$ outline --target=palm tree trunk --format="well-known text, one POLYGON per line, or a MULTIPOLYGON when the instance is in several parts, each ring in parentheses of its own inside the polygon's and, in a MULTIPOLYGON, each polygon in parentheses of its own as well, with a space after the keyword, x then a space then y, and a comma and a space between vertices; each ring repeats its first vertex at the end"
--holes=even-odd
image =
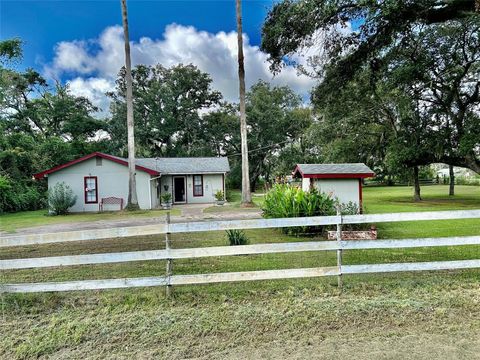
POLYGON ((449 165, 449 178, 450 182, 449 187, 449 196, 454 196, 455 180, 454 167, 453 165, 449 165))
POLYGON ((135 153, 134 130, 133 101, 133 90, 131 68, 131 63, 129 37, 128 22, 126 0, 121 0, 125 48, 126 86, 127 125, 128 162, 129 174, 129 190, 126 209, 134 210, 139 208, 136 189, 135 166, 135 153))
POLYGON ((247 141, 246 107, 245 92, 245 71, 244 66, 243 43, 241 0, 236 0, 237 37, 238 47, 238 64, 239 84, 240 106, 240 117, 241 139, 242 167, 242 204, 247 205, 251 204, 251 196, 249 176, 248 146, 247 141))

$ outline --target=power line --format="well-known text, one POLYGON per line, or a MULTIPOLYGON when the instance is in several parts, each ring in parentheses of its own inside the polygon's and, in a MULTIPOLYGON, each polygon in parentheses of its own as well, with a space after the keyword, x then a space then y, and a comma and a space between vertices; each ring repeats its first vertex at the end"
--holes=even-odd
MULTIPOLYGON (((290 142, 292 140, 287 140, 282 142, 281 142, 258 148, 257 149, 249 150, 248 153, 251 153, 256 152, 262 150, 268 149, 274 147, 290 142)), ((227 157, 240 156, 243 154, 241 153, 233 153, 235 154, 226 155, 227 157)))

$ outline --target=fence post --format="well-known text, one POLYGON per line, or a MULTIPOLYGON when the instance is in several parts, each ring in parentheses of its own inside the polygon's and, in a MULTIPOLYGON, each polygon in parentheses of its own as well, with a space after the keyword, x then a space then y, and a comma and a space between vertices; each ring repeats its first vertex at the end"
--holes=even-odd
MULTIPOLYGON (((166 296, 169 297, 173 294, 172 293, 173 289, 171 283, 171 278, 173 271, 173 259, 167 259, 166 268, 166 296)), ((170 212, 167 212, 166 218, 167 230, 165 236, 165 249, 168 250, 171 248, 170 239, 170 231, 169 233, 170 227, 170 212)))
POLYGON ((343 284, 342 277, 342 253, 341 244, 342 236, 341 238, 342 226, 342 218, 341 209, 340 205, 337 205, 337 214, 340 218, 339 222, 337 224, 336 237, 339 248, 337 251, 337 265, 339 270, 338 281, 338 288, 341 289, 343 284))

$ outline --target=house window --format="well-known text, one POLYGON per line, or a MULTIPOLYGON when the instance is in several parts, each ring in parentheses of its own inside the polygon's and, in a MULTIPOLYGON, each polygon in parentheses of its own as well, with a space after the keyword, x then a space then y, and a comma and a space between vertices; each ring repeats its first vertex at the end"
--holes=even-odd
POLYGON ((102 166, 102 160, 104 160, 100 157, 96 157, 96 166, 102 166))
POLYGON ((97 177, 95 176, 91 176, 89 177, 85 177, 84 180, 84 187, 85 203, 87 204, 98 203, 98 196, 97 177))
POLYGON ((196 196, 203 196, 203 175, 194 175, 193 178, 193 195, 196 196))

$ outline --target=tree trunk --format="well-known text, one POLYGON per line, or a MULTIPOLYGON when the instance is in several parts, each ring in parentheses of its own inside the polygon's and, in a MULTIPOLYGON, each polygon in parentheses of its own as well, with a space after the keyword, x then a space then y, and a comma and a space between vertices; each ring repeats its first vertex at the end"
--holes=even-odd
POLYGON ((449 165, 449 173, 450 181, 449 192, 449 196, 454 196, 455 180, 454 170, 454 166, 453 165, 449 165))
POLYGON ((252 203, 251 196, 249 174, 248 148, 247 139, 246 109, 245 90, 245 71, 244 66, 243 43, 242 18, 241 0, 236 0, 237 37, 238 47, 238 65, 239 85, 240 107, 240 119, 241 141, 242 165, 242 205, 248 205, 252 203))
POLYGON ((414 201, 421 201, 421 192, 419 178, 419 170, 418 166, 414 166, 413 171, 414 169, 414 201))
POLYGON ((123 28, 124 32, 125 52, 126 80, 126 95, 127 117, 127 133, 128 155, 129 181, 129 190, 126 209, 130 210, 134 210, 139 208, 136 189, 135 158, 134 126, 133 107, 133 90, 131 68, 131 63, 128 26, 127 9, 126 0, 121 0, 123 28))

